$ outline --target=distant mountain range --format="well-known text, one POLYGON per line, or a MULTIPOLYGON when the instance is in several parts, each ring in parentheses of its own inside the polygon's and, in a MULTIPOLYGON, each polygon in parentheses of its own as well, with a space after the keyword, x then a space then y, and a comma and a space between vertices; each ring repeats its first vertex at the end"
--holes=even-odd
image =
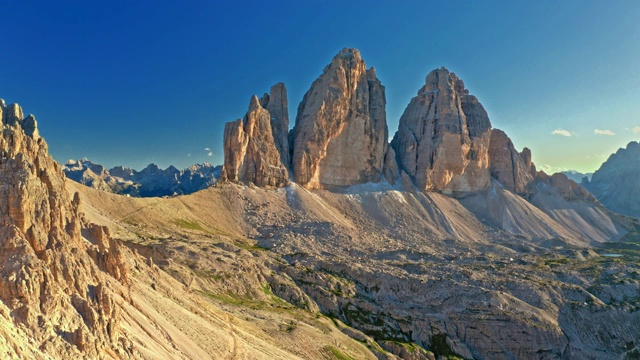
POLYGON ((579 184, 581 184, 582 183, 584 178, 586 177, 588 181, 590 181, 592 176, 593 176, 593 172, 587 173, 577 172, 579 171, 573 170, 569 170, 565 171, 560 172, 565 175, 570 179, 574 181, 579 184))
POLYGON ((104 166, 92 162, 86 158, 78 160, 70 160, 63 166, 63 170, 68 178, 87 186, 104 191, 135 197, 157 197, 189 194, 206 188, 214 184, 220 176, 221 166, 215 166, 209 163, 193 165, 181 171, 172 165, 163 170, 153 163, 140 171, 120 166, 107 170, 104 166))
POLYGON ((626 148, 621 148, 615 153, 610 156, 593 175, 589 182, 583 184, 600 202, 612 211, 625 215, 640 218, 640 143, 633 141, 628 144, 626 148))

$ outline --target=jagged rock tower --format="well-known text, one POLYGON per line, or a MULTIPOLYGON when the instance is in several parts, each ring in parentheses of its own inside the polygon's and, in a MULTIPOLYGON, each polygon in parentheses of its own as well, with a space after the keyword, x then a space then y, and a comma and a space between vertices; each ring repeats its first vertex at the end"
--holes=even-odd
POLYGON ((398 130, 391 144, 395 151, 400 169, 408 174, 418 188, 424 191, 438 191, 449 194, 479 191, 488 187, 490 180, 488 152, 491 134, 491 126, 489 118, 482 105, 466 90, 462 81, 454 74, 443 67, 432 71, 426 78, 426 83, 419 91, 417 96, 412 99, 401 117, 398 130))
POLYGON ((386 101, 384 88, 376 76, 374 67, 367 70, 366 65, 357 49, 345 48, 338 53, 307 92, 299 106, 295 126, 292 132, 292 143, 293 149, 292 166, 295 182, 310 189, 335 186, 349 186, 355 184, 380 181, 387 147, 388 130, 386 120, 386 101))
POLYGON ((535 188, 535 183, 536 169, 531 160, 531 151, 525 147, 521 153, 517 151, 509 137, 502 131, 498 129, 491 129, 491 138, 489 151, 491 176, 509 190, 525 197, 533 195, 535 188))
POLYGON ((248 111, 244 118, 226 124, 224 134, 224 155, 223 178, 233 182, 252 183, 260 187, 268 186, 281 187, 289 184, 289 176, 288 165, 289 161, 288 128, 288 111, 285 85, 280 83, 273 86, 269 95, 265 94, 260 100, 255 95, 251 98, 248 111))

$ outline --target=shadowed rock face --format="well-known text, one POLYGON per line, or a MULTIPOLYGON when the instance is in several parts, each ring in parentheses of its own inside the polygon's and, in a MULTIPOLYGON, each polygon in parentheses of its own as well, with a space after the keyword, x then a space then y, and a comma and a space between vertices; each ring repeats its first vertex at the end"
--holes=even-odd
MULTIPOLYGON (((275 142, 272 123, 277 121, 267 109, 263 108, 258 98, 253 96, 250 102, 249 109, 244 118, 226 124, 224 134, 224 150, 225 160, 222 177, 234 182, 252 183, 258 186, 270 186, 281 187, 289 184, 289 174, 287 168, 282 161, 283 156, 275 142)), ((277 124, 276 129, 287 128, 283 125, 277 124)), ((263 98, 263 103, 269 104, 269 100, 263 98)), ((280 133, 278 139, 283 139, 280 133)))
POLYGON ((489 151, 490 165, 491 176, 509 190, 523 196, 531 196, 535 190, 535 185, 534 181, 535 169, 531 161, 531 153, 529 149, 525 148, 522 153, 517 152, 510 138, 502 131, 498 129, 492 129, 489 151))
POLYGON ((264 94, 260 101, 261 106, 267 110, 271 116, 271 127, 275 145, 280 154, 282 163, 288 168, 290 163, 290 150, 288 138, 289 128, 289 119, 288 108, 287 91, 285 86, 282 82, 272 86, 269 94, 264 94))
POLYGON ((633 141, 628 144, 626 148, 622 148, 608 158, 593 175, 590 182, 585 180, 584 183, 594 196, 604 205, 611 210, 621 214, 640 218, 640 183, 637 178, 640 178, 640 143, 633 141))
POLYGON ((383 166, 387 145, 388 130, 386 122, 385 97, 384 89, 377 77, 373 68, 367 70, 358 50, 345 48, 336 55, 320 77, 312 84, 299 106, 292 138, 293 144, 292 170, 296 182, 310 189, 334 186, 347 186, 355 184, 380 181, 383 171, 383 166))
POLYGON ((16 103, 6 106, 0 101, 2 116, 0 140, 0 271, 0 319, 10 312, 12 321, 19 324, 42 352, 65 358, 98 358, 108 347, 124 357, 129 357, 119 342, 119 310, 98 274, 101 270, 122 281, 127 280, 118 245, 110 237, 107 229, 87 222, 79 211, 80 199, 77 193, 72 198, 65 188, 65 178, 60 166, 49 156, 45 140, 39 137, 34 116, 22 117, 22 110, 16 103))
POLYGON ((469 94, 461 80, 444 68, 431 71, 426 80, 426 84, 419 90, 418 95, 411 100, 400 120, 399 129, 392 142, 400 168, 408 174, 420 190, 427 191, 439 191, 446 193, 479 191, 488 187, 490 180, 488 148, 489 150, 491 124, 487 113, 475 97, 469 94))

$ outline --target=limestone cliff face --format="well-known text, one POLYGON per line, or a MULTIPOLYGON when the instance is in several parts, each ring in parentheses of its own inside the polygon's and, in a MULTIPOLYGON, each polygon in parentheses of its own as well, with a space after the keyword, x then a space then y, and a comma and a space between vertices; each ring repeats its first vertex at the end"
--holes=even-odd
POLYGON ((492 129, 489 151, 490 165, 491 176, 509 190, 523 196, 531 196, 535 190, 535 181, 534 183, 535 167, 532 171, 531 153, 529 149, 525 148, 522 153, 517 152, 510 138, 502 131, 498 129, 492 129))
POLYGON ((271 125, 272 133, 276 147, 280 154, 282 163, 288 168, 290 163, 290 150, 288 138, 289 128, 289 119, 288 108, 287 91, 285 86, 282 82, 272 86, 269 94, 264 94, 260 101, 261 106, 267 110, 271 116, 271 125))
POLYGON ((49 156, 46 143, 38 134, 35 118, 31 115, 23 119, 22 110, 16 103, 6 106, 0 101, 2 116, 0 140, 0 249, 0 317, 25 331, 42 353, 65 358, 96 358, 103 355, 106 348, 124 358, 130 355, 122 346, 119 334, 119 311, 97 273, 104 271, 122 281, 126 281, 126 273, 116 244, 104 228, 87 223, 79 211, 80 201, 78 193, 72 198, 65 189, 65 178, 59 165, 49 156))
POLYGON ((419 189, 426 191, 440 191, 444 193, 472 192, 484 189, 490 184, 489 159, 488 152, 492 127, 489 118, 481 103, 466 90, 462 81, 453 73, 442 67, 432 71, 426 78, 426 83, 419 91, 417 96, 412 99, 401 117, 398 131, 395 135, 392 144, 397 156, 400 169, 405 171, 411 178, 419 189))
POLYGON ((388 130, 386 122, 385 91, 377 77, 373 68, 367 70, 358 50, 346 48, 339 52, 307 92, 299 106, 294 129, 292 134, 293 144, 292 170, 297 183, 310 189, 335 186, 346 186, 362 183, 379 181, 383 173, 383 166, 387 145, 388 130))
POLYGON ((288 159, 288 151, 284 150, 288 143, 287 137, 283 134, 288 125, 288 120, 282 115, 286 113, 286 100, 277 100, 279 95, 275 95, 271 97, 263 97, 262 103, 272 107, 275 116, 281 116, 283 121, 287 120, 287 124, 281 124, 279 119, 275 117, 261 105, 261 101, 254 95, 251 99, 248 111, 244 118, 226 124, 224 134, 224 162, 222 178, 235 182, 252 183, 260 187, 268 186, 281 187, 289 184, 289 173, 283 159, 288 159))

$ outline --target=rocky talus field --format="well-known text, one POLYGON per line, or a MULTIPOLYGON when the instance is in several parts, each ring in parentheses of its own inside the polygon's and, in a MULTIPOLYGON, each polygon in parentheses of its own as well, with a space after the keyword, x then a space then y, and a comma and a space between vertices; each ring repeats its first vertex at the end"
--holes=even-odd
POLYGON ((168 197, 129 197, 68 180, 62 167, 51 158, 33 115, 24 116, 19 105, 1 102, 2 132, 0 139, 0 253, 0 358, 43 359, 634 359, 640 357, 640 220, 607 210, 590 192, 562 174, 549 175, 535 168, 529 148, 518 151, 505 132, 492 128, 487 112, 456 75, 443 67, 432 71, 409 104, 389 144, 385 91, 373 68, 367 68, 358 49, 343 49, 334 57, 300 102, 294 126, 290 132, 286 86, 278 83, 264 96, 250 98, 247 113, 224 128, 225 159, 219 180, 214 185, 188 195, 168 197))

